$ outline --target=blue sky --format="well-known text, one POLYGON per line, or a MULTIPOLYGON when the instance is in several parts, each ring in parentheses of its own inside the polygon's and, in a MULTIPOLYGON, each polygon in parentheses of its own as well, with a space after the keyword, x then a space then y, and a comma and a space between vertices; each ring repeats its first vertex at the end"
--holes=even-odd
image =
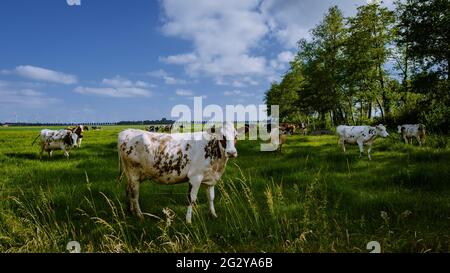
MULTIPOLYGON (((296 51, 296 41, 308 35, 308 30, 318 23, 330 5, 338 3, 346 16, 354 14, 358 5, 365 4, 366 0, 250 0, 246 1, 238 0, 217 1, 207 0, 162 0, 158 1, 142 0, 111 0, 105 1, 81 0, 79 5, 69 5, 67 0, 2 0, 0 6, 0 122, 26 121, 31 122, 92 122, 170 118, 170 111, 174 105, 181 104, 193 106, 193 96, 204 96, 203 104, 217 104, 223 106, 227 104, 262 104, 264 92, 269 88, 271 82, 280 78, 286 70, 296 51)), ((385 1, 388 6, 393 1, 385 1)))

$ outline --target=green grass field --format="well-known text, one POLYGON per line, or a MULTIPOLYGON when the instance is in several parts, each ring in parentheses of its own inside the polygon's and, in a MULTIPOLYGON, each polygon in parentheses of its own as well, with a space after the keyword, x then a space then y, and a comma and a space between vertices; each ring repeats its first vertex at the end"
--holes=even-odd
POLYGON ((429 136, 426 147, 404 145, 393 132, 389 138, 376 140, 372 153, 372 162, 365 157, 360 159, 357 147, 352 145, 343 154, 335 136, 291 136, 281 153, 260 152, 258 141, 242 141, 238 143, 239 158, 229 161, 224 175, 216 188, 216 208, 219 218, 214 219, 209 216, 204 189, 200 189, 199 198, 193 217, 193 224, 189 226, 184 223, 187 203, 187 184, 167 186, 146 182, 141 185, 140 205, 143 211, 156 215, 141 221, 133 217, 126 211, 125 181, 117 185, 118 165, 116 143, 116 136, 124 127, 105 127, 100 131, 90 131, 85 134, 82 147, 71 151, 69 159, 65 159, 61 152, 55 152, 52 158, 39 159, 38 146, 30 145, 41 127, 0 128, 0 252, 67 252, 66 244, 73 239, 81 243, 81 252, 368 252, 365 245, 370 241, 380 241, 383 252, 450 252, 450 150, 447 137, 429 136))

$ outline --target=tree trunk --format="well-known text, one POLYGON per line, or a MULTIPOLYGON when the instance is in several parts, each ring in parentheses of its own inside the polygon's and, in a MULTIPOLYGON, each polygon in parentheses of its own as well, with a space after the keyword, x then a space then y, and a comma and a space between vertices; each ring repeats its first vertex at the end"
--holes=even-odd
POLYGON ((369 120, 372 118, 372 102, 370 101, 368 105, 368 116, 367 116, 369 120))
POLYGON ((381 116, 384 123, 385 120, 385 114, 383 108, 383 107, 380 102, 378 98, 377 97, 376 101, 379 107, 381 114, 381 116))

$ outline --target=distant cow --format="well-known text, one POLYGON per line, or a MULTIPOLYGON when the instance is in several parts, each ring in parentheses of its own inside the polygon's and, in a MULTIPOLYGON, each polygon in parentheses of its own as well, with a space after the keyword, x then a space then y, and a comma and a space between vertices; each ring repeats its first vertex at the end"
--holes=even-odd
POLYGON ((292 123, 284 123, 280 124, 280 129, 281 129, 286 133, 290 135, 294 135, 296 129, 296 125, 292 123))
POLYGON ((339 142, 342 146, 344 152, 346 151, 345 146, 346 143, 351 144, 358 144, 360 152, 360 158, 364 151, 364 146, 368 146, 368 157, 371 161, 371 157, 370 153, 372 144, 379 135, 384 138, 389 135, 386 130, 385 126, 381 124, 374 127, 368 126, 348 126, 342 125, 337 127, 336 131, 339 136, 339 142))
POLYGON ((163 132, 170 133, 173 127, 172 123, 171 125, 167 125, 162 127, 163 128, 163 132))
POLYGON ((284 131, 277 127, 276 127, 271 130, 270 135, 271 144, 277 147, 277 151, 281 152, 282 148, 282 145, 286 143, 286 136, 284 131))
POLYGON ((69 152, 72 147, 74 147, 77 142, 78 138, 77 134, 74 133, 70 130, 65 129, 59 130, 55 130, 43 129, 33 142, 33 145, 40 136, 40 142, 41 148, 40 157, 41 159, 44 151, 48 152, 49 157, 51 157, 54 150, 62 150, 65 156, 69 158, 69 152))
POLYGON ((146 179, 152 179, 156 182, 167 185, 189 182, 189 204, 186 215, 186 222, 191 224, 192 212, 192 206, 196 200, 199 188, 202 184, 206 186, 208 195, 210 212, 212 216, 217 217, 214 206, 214 187, 224 172, 229 157, 237 157, 237 151, 235 145, 237 133, 232 123, 225 123, 222 128, 212 128, 209 132, 179 133, 172 134, 154 133, 133 129, 129 129, 121 132, 118 137, 118 144, 120 173, 125 173, 128 181, 126 190, 129 203, 129 208, 132 213, 140 218, 144 217, 139 206, 139 184, 146 179))
POLYGON ((91 126, 92 130, 100 130, 103 128, 100 126, 92 126, 92 128, 91 126))
POLYGON ((396 128, 398 128, 398 133, 400 133, 406 144, 407 143, 408 145, 408 139, 410 144, 412 144, 413 138, 417 138, 416 139, 421 147, 425 143, 426 133, 425 129, 425 125, 421 124, 403 124, 405 125, 400 125, 396 128))
POLYGON ((89 129, 89 127, 84 125, 78 125, 74 127, 69 127, 65 129, 68 130, 69 130, 76 134, 78 136, 77 141, 74 145, 77 147, 81 147, 81 143, 84 136, 84 132, 85 130, 88 131, 89 129))
POLYGON ((307 135, 307 130, 308 132, 306 124, 303 122, 302 122, 299 127, 300 127, 300 128, 302 135, 305 135, 303 136, 307 135))

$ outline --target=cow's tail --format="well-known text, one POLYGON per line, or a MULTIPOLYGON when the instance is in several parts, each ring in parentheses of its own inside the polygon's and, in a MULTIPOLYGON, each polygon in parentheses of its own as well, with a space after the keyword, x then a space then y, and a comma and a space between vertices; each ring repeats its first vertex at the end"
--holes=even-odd
POLYGON ((40 133, 33 141, 31 145, 32 147, 34 145, 36 141, 40 136, 40 133))

